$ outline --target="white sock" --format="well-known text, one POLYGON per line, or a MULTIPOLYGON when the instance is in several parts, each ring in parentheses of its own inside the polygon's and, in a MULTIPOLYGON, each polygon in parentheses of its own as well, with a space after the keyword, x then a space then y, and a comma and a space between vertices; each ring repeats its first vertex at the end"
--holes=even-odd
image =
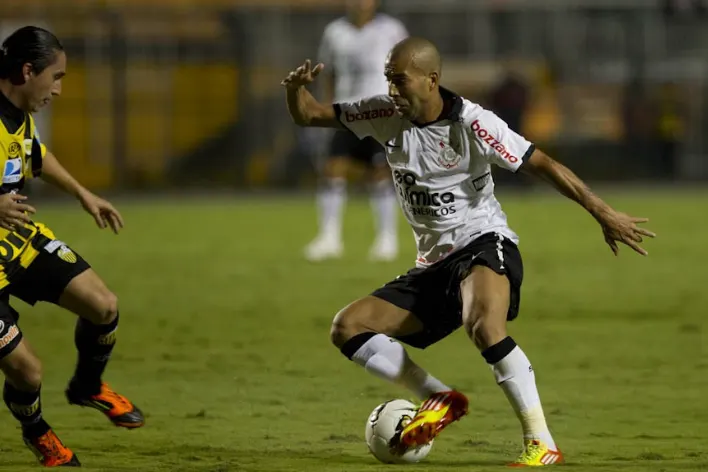
POLYGON ((320 236, 340 241, 342 232, 342 213, 344 204, 346 200, 346 179, 340 178, 327 178, 324 182, 318 193, 318 201, 320 225, 320 236))
POLYGON ((502 359, 491 366, 497 382, 504 392, 521 422, 524 439, 538 439, 544 442, 551 450, 556 450, 556 445, 547 426, 535 380, 535 376, 529 360, 518 345, 502 359))
POLYGON ((397 238, 397 204, 395 191, 389 179, 374 182, 371 187, 370 198, 371 207, 374 212, 377 233, 378 237, 388 237, 397 238))
POLYGON ((362 366, 369 372, 379 377, 406 387, 421 399, 425 399, 434 393, 452 390, 450 388, 429 374, 410 359, 402 345, 393 339, 383 334, 377 334, 365 342, 352 356, 352 361, 362 366))

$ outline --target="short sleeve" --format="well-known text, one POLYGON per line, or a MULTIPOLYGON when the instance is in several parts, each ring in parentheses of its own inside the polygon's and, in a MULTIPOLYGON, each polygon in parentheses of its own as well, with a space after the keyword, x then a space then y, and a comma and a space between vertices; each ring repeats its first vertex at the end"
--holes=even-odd
POLYGON ((494 113, 488 110, 484 110, 473 119, 470 127, 471 141, 481 155, 485 157, 490 163, 511 171, 516 172, 524 160, 528 159, 535 149, 535 145, 517 133, 510 129, 506 123, 494 113))
POLYGON ((393 138, 400 126, 401 120, 390 97, 383 95, 379 95, 352 102, 343 102, 334 104, 336 116, 342 124, 359 138, 372 137, 381 143, 393 138))

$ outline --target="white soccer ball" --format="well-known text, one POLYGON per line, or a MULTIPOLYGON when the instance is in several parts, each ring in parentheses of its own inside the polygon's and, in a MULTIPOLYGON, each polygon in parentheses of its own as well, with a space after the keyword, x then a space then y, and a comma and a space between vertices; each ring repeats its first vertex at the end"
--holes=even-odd
POLYGON ((415 463, 424 459, 431 450, 433 442, 409 449, 402 453, 397 452, 394 447, 399 436, 405 425, 415 417, 418 407, 409 401, 402 399, 395 399, 378 405, 369 416, 366 424, 365 435, 367 445, 371 453, 381 462, 390 464, 397 463, 415 463))

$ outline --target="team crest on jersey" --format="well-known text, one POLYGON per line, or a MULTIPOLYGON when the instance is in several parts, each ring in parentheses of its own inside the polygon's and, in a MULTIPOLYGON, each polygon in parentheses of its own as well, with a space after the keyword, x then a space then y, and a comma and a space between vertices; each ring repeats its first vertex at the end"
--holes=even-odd
POLYGON ((8 154, 9 158, 14 158, 19 157, 20 154, 22 149, 21 145, 18 142, 14 141, 12 142, 11 142, 8 148, 8 154))
POLYGON ((438 159, 439 164, 448 169, 452 168, 458 165, 461 160, 461 155, 451 146, 446 144, 442 141, 439 142, 440 149, 440 153, 438 159))
POLYGON ((22 178, 22 159, 18 157, 13 159, 8 159, 5 164, 2 181, 3 184, 11 184, 18 183, 22 178))
POLYGON ((72 264, 77 262, 77 257, 75 253, 70 249, 66 246, 61 246, 57 252, 58 257, 67 262, 72 264))

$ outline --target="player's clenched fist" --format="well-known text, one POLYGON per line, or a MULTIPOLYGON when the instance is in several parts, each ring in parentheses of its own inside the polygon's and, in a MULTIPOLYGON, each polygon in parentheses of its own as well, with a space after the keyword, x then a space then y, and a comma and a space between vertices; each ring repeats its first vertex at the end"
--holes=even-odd
POLYGON ((318 74, 323 70, 324 66, 321 62, 313 68, 310 60, 308 59, 298 68, 290 72, 286 78, 281 81, 281 85, 291 88, 297 88, 312 83, 318 74))

